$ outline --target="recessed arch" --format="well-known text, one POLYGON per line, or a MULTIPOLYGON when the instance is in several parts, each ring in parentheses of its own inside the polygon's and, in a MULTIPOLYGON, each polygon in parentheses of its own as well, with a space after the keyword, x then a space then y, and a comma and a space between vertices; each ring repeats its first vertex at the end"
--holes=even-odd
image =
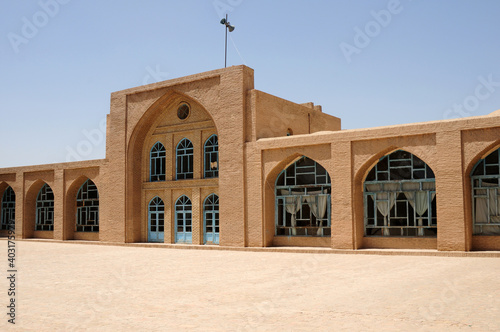
POLYGON ((77 205, 76 224, 76 232, 99 232, 99 192, 93 180, 87 179, 80 187, 77 193, 76 201, 77 205))
POLYGON ((8 230, 15 229, 15 219, 16 199, 16 195, 14 189, 10 186, 4 186, 5 189, 0 194, 0 230, 8 230))
POLYGON ((474 157, 469 161, 465 168, 465 176, 470 176, 477 164, 481 162, 481 160, 485 158, 492 153, 500 148, 500 140, 496 141, 496 142, 489 144, 478 153, 476 153, 474 157))
POLYGON ((24 216, 23 229, 25 238, 53 238, 54 222, 54 194, 50 185, 51 182, 47 182, 41 179, 38 179, 31 184, 26 192, 24 200, 24 216), (44 189, 43 193, 40 192, 44 189))
POLYGON ((363 187, 364 237, 380 236, 385 237, 403 236, 408 237, 436 237, 437 227, 435 174, 428 164, 415 155, 407 151, 399 149, 388 154, 379 159, 377 163, 369 169, 364 178, 363 187))
POLYGON ((275 187, 275 236, 331 236, 331 215, 330 211, 331 189, 331 180, 328 171, 317 162, 307 157, 303 156, 294 162, 281 171, 276 180, 275 187))
POLYGON ((37 196, 36 203, 36 212, 35 227, 35 231, 54 231, 54 194, 52 189, 46 182, 40 189, 37 196))
POLYGON ((64 240, 70 240, 74 239, 85 240, 99 240, 98 232, 77 232, 77 215, 78 211, 77 206, 77 197, 79 192, 82 187, 87 181, 91 181, 95 186, 99 193, 99 182, 95 179, 85 175, 82 175, 77 178, 73 180, 66 191, 65 198, 65 214, 63 230, 63 236, 64 240))
MULTIPOLYGON (((276 181, 281 172, 288 167, 296 162, 303 157, 313 160, 324 168, 328 170, 327 165, 313 156, 309 154, 305 151, 291 151, 274 163, 270 163, 270 167, 265 178, 264 189, 264 211, 263 240, 264 246, 270 246, 277 245, 275 236, 276 230, 276 192, 275 187, 276 181)), ((319 241, 318 238, 309 238, 307 239, 302 239, 302 244, 288 243, 285 245, 302 245, 328 247, 330 246, 329 241, 319 241)))
MULTIPOLYGON (((318 236, 313 230, 314 227, 317 231, 319 228, 314 221, 315 217, 312 218, 314 223, 306 235, 302 236, 297 235, 285 236, 276 236, 277 212, 280 208, 276 206, 277 200, 281 200, 285 199, 284 204, 286 204, 286 198, 277 198, 276 183, 278 178, 282 172, 304 158, 311 160, 324 170, 330 175, 328 168, 330 145, 323 148, 314 150, 313 157, 304 149, 288 152, 284 156, 282 152, 265 155, 265 159, 267 160, 265 170, 266 174, 264 186, 264 212, 263 239, 264 246, 279 246, 283 245, 290 246, 303 246, 330 247, 330 232, 331 226, 327 227, 328 230, 318 236), (318 157, 323 159, 317 159, 314 156, 318 157)), ((329 218, 329 224, 331 225, 331 198, 327 198, 327 212, 325 212, 329 218)), ((290 215, 286 220, 291 224, 290 215)), ((307 206, 304 211, 308 209, 311 207, 307 206)), ((306 200, 303 204, 308 205, 306 200)), ((332 192, 328 192, 329 197, 332 192)), ((301 233, 302 231, 295 234, 301 233)))
MULTIPOLYGON (((147 204, 141 200, 144 178, 139 174, 144 174, 144 168, 148 166, 144 153, 146 144, 150 144, 154 132, 161 138, 161 142, 165 145, 167 158, 166 163, 166 181, 171 181, 176 179, 175 166, 176 162, 174 142, 177 136, 162 132, 169 128, 168 121, 176 121, 176 128, 186 128, 192 123, 206 128, 207 124, 217 134, 218 121, 202 104, 192 97, 173 89, 164 90, 164 92, 142 115, 136 124, 131 123, 133 126, 127 148, 126 191, 126 242, 144 242, 142 230, 146 228, 147 222, 144 217, 147 209, 147 204), (191 114, 185 119, 179 119, 177 115, 178 107, 183 103, 189 104, 191 114)), ((196 148, 202 150, 202 143, 194 142, 196 148)), ((177 131, 175 135, 182 135, 177 131)), ((198 166, 194 170, 198 172, 198 166)), ((200 165, 200 172, 203 170, 200 165)))
POLYGON ((472 168, 470 172, 471 184, 472 210, 472 225, 473 235, 490 236, 500 236, 500 147, 487 150, 486 154, 481 154, 479 159, 472 168))

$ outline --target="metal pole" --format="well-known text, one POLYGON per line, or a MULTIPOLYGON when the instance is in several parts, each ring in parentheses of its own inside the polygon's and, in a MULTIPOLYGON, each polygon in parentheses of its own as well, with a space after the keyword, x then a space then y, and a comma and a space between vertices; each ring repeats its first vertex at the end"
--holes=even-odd
POLYGON ((227 36, 228 28, 227 24, 228 20, 228 14, 226 14, 226 18, 225 35, 225 68, 227 68, 227 36))

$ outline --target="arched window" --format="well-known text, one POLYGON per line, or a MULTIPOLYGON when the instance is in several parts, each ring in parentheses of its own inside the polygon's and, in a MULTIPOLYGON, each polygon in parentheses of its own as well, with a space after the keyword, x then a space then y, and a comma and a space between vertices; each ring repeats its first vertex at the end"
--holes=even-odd
POLYGON ((331 230, 330 208, 331 182, 328 172, 320 165, 314 161, 306 157, 302 157, 279 174, 276 183, 276 201, 275 205, 276 213, 276 230, 275 235, 280 236, 331 236, 331 230))
POLYGON ((217 135, 212 135, 206 140, 204 147, 204 178, 214 178, 218 177, 219 160, 218 155, 218 139, 217 135))
POLYGON ((437 232, 435 177, 430 167, 423 161, 409 152, 398 150, 380 159, 378 163, 371 169, 364 183, 365 236, 402 236, 435 237, 437 232))
POLYGON ((189 139, 183 138, 179 143, 176 149, 176 180, 185 179, 193 179, 193 145, 189 139))
POLYGON ((473 235, 500 235, 500 159, 500 149, 497 149, 486 157, 478 162, 471 173, 472 185, 473 209, 473 235))
POLYGON ((94 182, 89 179, 81 186, 77 194, 77 212, 76 231, 81 232, 99 232, 99 197, 98 190, 94 182))
POLYGON ((159 197, 155 197, 150 201, 148 211, 148 242, 164 242, 164 203, 159 197))
POLYGON ((150 152, 150 182, 162 181, 166 181, 166 152, 165 148, 163 144, 158 141, 152 148, 150 152))
POLYGON ((204 222, 204 243, 219 244, 219 197, 215 194, 211 194, 205 199, 203 208, 204 222))
POLYGON ((54 195, 52 190, 50 186, 45 183, 40 190, 37 197, 36 206, 36 216, 35 231, 53 231, 54 223, 54 195))
POLYGON ((175 239, 176 243, 192 243, 192 205, 190 200, 187 196, 183 195, 176 201, 175 206, 175 220, 176 224, 175 235, 175 239))
POLYGON ((1 203, 1 230, 10 230, 8 229, 15 230, 15 203, 16 197, 13 189, 9 186, 4 192, 1 203))

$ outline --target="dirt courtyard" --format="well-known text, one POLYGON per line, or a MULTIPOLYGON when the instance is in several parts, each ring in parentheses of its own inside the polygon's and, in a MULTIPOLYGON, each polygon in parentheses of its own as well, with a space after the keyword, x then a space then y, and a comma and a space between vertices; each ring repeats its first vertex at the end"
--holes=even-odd
MULTIPOLYGON (((295 331, 500 331, 500 258, 357 255, 190 250, 16 241, 16 325, 8 324, 9 280, 3 276, 0 286, 3 311, 0 330, 41 331, 295 331)), ((8 276, 7 241, 1 240, 0 245, 4 257, 3 274, 8 276)))

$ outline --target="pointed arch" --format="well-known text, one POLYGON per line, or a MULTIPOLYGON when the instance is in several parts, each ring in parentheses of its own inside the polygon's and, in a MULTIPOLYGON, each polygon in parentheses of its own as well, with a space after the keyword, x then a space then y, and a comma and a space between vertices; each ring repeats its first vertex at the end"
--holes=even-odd
POLYGON ((307 157, 303 156, 283 170, 278 176, 275 183, 275 236, 318 236, 322 237, 331 235, 331 214, 330 210, 331 192, 331 181, 330 176, 326 169, 315 161, 307 157))
POLYGON ((15 215, 16 199, 16 195, 12 187, 8 186, 2 194, 1 199, 0 227, 0 230, 6 230, 15 229, 15 215))
POLYGON ((499 147, 477 161, 470 174, 472 190, 472 209, 473 235, 479 235, 500 236, 500 149, 499 147))
POLYGON ((36 212, 35 227, 35 231, 54 231, 54 194, 51 187, 46 183, 40 188, 37 196, 36 203, 36 212))
POLYGON ((76 217, 76 232, 99 232, 99 193, 96 185, 92 180, 88 179, 81 186, 78 191, 76 199, 77 212, 76 217))
POLYGON ((410 152, 403 150, 397 150, 382 157, 368 172, 363 183, 364 209, 364 236, 399 236, 436 237, 437 229, 435 175, 431 168, 422 160, 410 152))
MULTIPOLYGON (((152 144, 152 137, 155 130, 164 131, 166 126, 158 127, 160 122, 170 119, 178 120, 180 125, 184 127, 197 119, 196 114, 205 117, 202 122, 205 126, 209 121, 213 126, 212 130, 217 134, 218 120, 204 106, 195 98, 171 88, 163 88, 153 92, 157 99, 140 117, 129 123, 132 129, 130 137, 127 142, 126 183, 126 242, 139 242, 144 241, 143 232, 147 225, 145 218, 147 206, 142 200, 143 182, 148 180, 139 174, 148 174, 146 169, 149 156, 145 157, 151 147, 145 144, 152 144), (183 104, 188 104, 191 110, 191 115, 182 121, 178 118, 177 107, 183 104)), ((167 151, 166 172, 166 180, 175 179, 175 147, 172 135, 163 142, 167 151)), ((134 98, 142 98, 142 94, 135 94, 134 98)), ((147 94, 147 98, 151 98, 151 94, 147 94)))
POLYGON ((45 234, 41 233, 37 228, 36 222, 37 220, 37 200, 41 190, 47 182, 41 179, 37 179, 28 187, 24 196, 23 204, 24 204, 23 226, 24 238, 35 238, 39 237, 44 238, 50 238, 53 236, 47 233, 45 234))

